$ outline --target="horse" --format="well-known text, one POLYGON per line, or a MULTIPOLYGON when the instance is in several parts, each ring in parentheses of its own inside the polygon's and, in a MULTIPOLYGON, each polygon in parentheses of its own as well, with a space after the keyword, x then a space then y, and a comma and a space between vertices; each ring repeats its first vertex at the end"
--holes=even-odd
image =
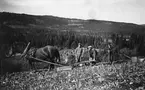
MULTIPOLYGON (((59 63, 60 61, 60 55, 59 51, 56 47, 48 45, 40 48, 31 48, 28 50, 27 51, 28 47, 28 45, 26 48, 23 53, 21 57, 24 57, 25 56, 28 61, 30 66, 33 67, 34 67, 33 61, 34 62, 41 62, 37 60, 35 60, 34 58, 39 59, 44 60, 42 61, 47 61, 53 63, 59 63), (33 58, 30 57, 35 57, 33 58)), ((54 64, 50 64, 48 65, 50 70, 53 69, 54 69, 54 64)))

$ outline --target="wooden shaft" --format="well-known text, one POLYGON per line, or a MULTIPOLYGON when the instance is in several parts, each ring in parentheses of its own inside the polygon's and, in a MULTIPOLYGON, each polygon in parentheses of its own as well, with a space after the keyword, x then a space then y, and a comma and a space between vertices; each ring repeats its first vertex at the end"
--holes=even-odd
POLYGON ((44 60, 32 57, 29 58, 34 59, 38 61, 40 61, 45 63, 52 64, 58 66, 66 66, 64 65, 59 64, 46 61, 44 61, 44 60))

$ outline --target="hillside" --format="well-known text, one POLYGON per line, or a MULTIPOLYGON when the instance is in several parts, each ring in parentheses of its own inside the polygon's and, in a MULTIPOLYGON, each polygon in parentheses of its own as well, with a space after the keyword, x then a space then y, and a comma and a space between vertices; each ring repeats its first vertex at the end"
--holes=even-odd
POLYGON ((23 29, 29 28, 38 29, 55 30, 67 31, 71 30, 79 32, 91 32, 89 31, 96 32, 120 32, 129 33, 134 32, 143 33, 145 29, 145 27, 143 25, 139 25, 130 23, 116 22, 109 21, 95 20, 86 20, 76 19, 64 18, 52 16, 42 16, 34 15, 20 14, 4 12, 1 12, 0 15, 0 25, 7 25, 12 27, 13 28, 18 29, 22 28, 23 29))

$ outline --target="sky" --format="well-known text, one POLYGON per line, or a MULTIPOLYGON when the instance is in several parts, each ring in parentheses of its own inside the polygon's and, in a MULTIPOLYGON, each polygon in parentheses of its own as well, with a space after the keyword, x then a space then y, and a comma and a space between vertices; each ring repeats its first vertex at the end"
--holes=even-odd
POLYGON ((126 22, 140 24, 145 24, 145 0, 0 0, 0 12, 4 12, 2 11, 8 12, 23 13, 27 14, 40 15, 50 15, 69 18, 88 19, 105 20, 120 22, 126 22))

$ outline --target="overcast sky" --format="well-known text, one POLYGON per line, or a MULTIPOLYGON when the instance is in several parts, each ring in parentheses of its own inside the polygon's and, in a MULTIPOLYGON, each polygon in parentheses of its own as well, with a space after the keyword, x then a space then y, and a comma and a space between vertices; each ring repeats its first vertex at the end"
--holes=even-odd
POLYGON ((123 22, 128 22, 140 24, 145 24, 145 0, 0 0, 0 11, 14 12, 19 13, 33 14, 38 15, 51 15, 70 18, 91 19, 104 20, 123 22))

